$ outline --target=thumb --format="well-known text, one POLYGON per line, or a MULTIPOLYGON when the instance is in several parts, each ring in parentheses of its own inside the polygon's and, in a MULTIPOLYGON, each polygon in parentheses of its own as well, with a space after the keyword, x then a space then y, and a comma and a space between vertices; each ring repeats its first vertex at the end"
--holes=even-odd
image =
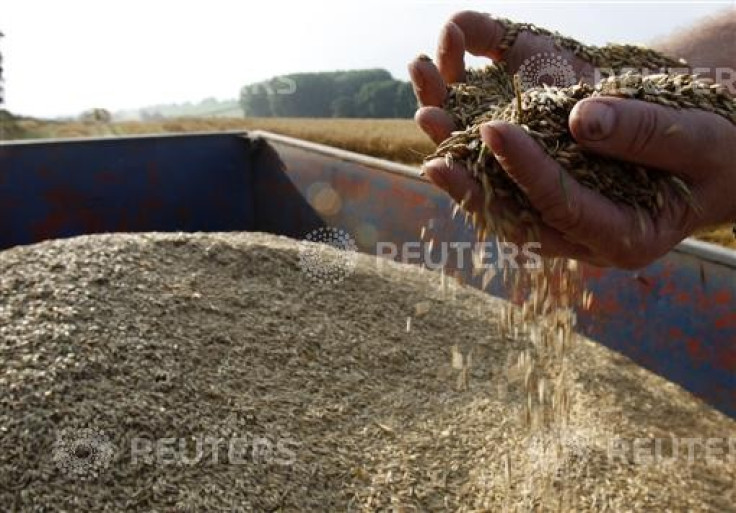
POLYGON ((724 143, 724 134, 730 134, 734 129, 728 121, 717 115, 699 110, 681 110, 637 100, 609 97, 583 99, 574 106, 569 118, 569 126, 572 134, 582 147, 605 155, 671 172, 689 181, 698 181, 703 178, 702 174, 720 165, 726 156, 722 154, 729 145, 724 143))

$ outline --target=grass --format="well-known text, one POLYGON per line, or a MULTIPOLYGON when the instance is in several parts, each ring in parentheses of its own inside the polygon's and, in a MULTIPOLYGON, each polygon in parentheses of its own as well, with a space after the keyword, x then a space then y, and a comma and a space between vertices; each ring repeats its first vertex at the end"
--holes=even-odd
MULTIPOLYGON (((136 122, 122 122, 105 125, 77 122, 59 122, 25 119, 16 122, 28 138, 67 138, 91 136, 107 136, 139 134, 234 130, 264 130, 407 164, 419 164, 424 156, 434 150, 434 145, 425 134, 418 129, 412 120, 396 119, 321 119, 299 118, 180 118, 164 121, 136 122)), ((698 232, 695 237, 709 242, 736 249, 736 241, 729 225, 698 232)))
POLYGON ((433 150, 434 146, 428 137, 418 129, 411 119, 330 119, 294 118, 250 118, 246 119, 228 118, 178 118, 170 120, 145 122, 123 122, 104 125, 76 122, 21 121, 21 126, 30 137, 47 138, 64 138, 103 135, 109 135, 194 132, 199 131, 244 130, 260 129, 324 144, 408 164, 419 164, 424 156, 433 150))

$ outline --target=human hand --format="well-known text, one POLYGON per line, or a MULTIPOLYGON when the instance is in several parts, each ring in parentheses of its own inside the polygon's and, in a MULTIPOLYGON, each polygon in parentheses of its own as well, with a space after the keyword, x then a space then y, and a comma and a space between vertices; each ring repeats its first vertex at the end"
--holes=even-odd
MULTIPOLYGON (((481 129, 481 136, 503 168, 528 196, 532 205, 539 211, 542 223, 538 231, 543 255, 577 258, 601 266, 636 268, 644 266, 662 255, 698 228, 736 219, 736 127, 721 116, 697 110, 678 110, 634 100, 601 97, 580 101, 570 114, 569 128, 583 149, 671 172, 689 185, 696 210, 680 195, 674 192, 664 199, 665 206, 656 218, 645 216, 643 230, 637 212, 629 207, 617 204, 576 182, 518 126, 492 121, 481 129), (559 186, 561 171, 567 185, 563 191, 559 186)), ((416 116, 417 123, 438 143, 447 138, 455 127, 449 115, 441 109, 446 92, 445 84, 464 80, 464 51, 505 61, 513 73, 526 58, 545 51, 560 54, 584 80, 592 76, 593 67, 570 52, 556 49, 550 37, 523 32, 502 56, 498 49, 505 28, 486 14, 463 12, 455 15, 441 33, 436 68, 432 62, 418 59, 410 64, 410 72, 421 106, 416 116)), ((468 196, 467 207, 473 213, 484 206, 480 186, 458 163, 449 168, 441 158, 426 164, 424 170, 429 179, 459 202, 468 196)), ((518 243, 523 242, 524 229, 519 231, 518 243)))

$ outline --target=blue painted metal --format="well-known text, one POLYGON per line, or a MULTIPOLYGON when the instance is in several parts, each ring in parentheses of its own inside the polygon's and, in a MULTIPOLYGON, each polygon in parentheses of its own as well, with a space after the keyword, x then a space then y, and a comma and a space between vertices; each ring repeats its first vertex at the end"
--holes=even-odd
POLYGON ((252 195, 248 166, 250 162, 248 148, 236 134, 209 135, 31 142, 0 145, 0 248, 42 240, 88 233, 131 231, 203 231, 252 229, 254 221, 252 203, 243 200, 252 195))
MULTIPOLYGON (((419 176, 416 169, 263 132, 249 138, 237 133, 204 134, 0 145, 0 248, 51 238, 106 231, 208 231, 259 230, 300 238, 316 227, 326 225, 349 230, 363 252, 375 253, 386 244, 418 243, 422 225, 437 242, 472 242, 474 234, 461 218, 450 219, 451 201, 419 176)), ((584 267, 589 286, 597 297, 590 312, 580 312, 580 328, 585 334, 684 387, 736 419, 736 253, 688 241, 662 259, 638 273, 584 267)), ((450 253, 446 271, 479 288, 481 280, 450 253)), ((437 243, 427 257, 406 259, 411 263, 442 262, 442 245, 437 243)), ((499 277, 490 283, 487 292, 507 297, 499 277)))
POLYGON ((638 272, 598 269, 587 266, 587 282, 596 295, 596 307, 590 312, 581 312, 579 321, 591 338, 625 354, 638 363, 680 384, 695 394, 718 406, 729 415, 736 417, 736 266, 707 260, 693 254, 690 247, 685 246, 638 272))

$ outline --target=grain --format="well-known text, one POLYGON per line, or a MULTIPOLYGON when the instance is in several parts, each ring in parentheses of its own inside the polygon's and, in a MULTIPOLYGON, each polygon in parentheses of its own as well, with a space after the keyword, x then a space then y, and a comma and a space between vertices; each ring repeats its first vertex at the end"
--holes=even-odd
MULTIPOLYGON (((465 82, 450 85, 445 107, 459 128, 426 159, 443 158, 449 163, 462 163, 482 185, 487 201, 476 226, 483 237, 495 233, 508 238, 522 215, 533 228, 539 223, 538 214, 519 187, 508 177, 480 138, 479 128, 485 121, 500 120, 518 124, 574 179, 621 205, 634 210, 641 230, 645 229, 647 215, 655 217, 666 207, 664 199, 674 195, 692 208, 700 208, 693 200, 687 184, 670 174, 619 160, 584 152, 576 143, 568 127, 569 115, 576 103, 584 98, 609 96, 635 99, 681 109, 698 109, 717 114, 736 124, 736 101, 725 87, 682 71, 683 62, 674 60, 648 49, 631 45, 610 45, 600 48, 587 46, 568 38, 533 26, 500 20, 507 28, 502 48, 508 48, 522 30, 527 30, 552 37, 559 49, 568 49, 598 67, 604 67, 614 72, 596 84, 579 83, 565 87, 551 87, 544 84, 522 90, 521 80, 511 76, 503 63, 497 63, 480 70, 468 69, 465 82), (503 207, 494 205, 494 198, 505 198, 503 207)), ((681 131, 682 127, 672 126, 666 130, 670 136, 681 131)), ((560 187, 565 191, 564 175, 560 174, 560 187)))
MULTIPOLYGON (((480 126, 489 121, 498 120, 516 124, 526 131, 559 166, 559 187, 564 198, 569 201, 568 182, 571 178, 633 212, 635 221, 630 232, 646 235, 647 221, 669 207, 666 201, 679 201, 690 208, 699 210, 686 183, 669 173, 583 151, 573 137, 568 127, 570 113, 579 100, 592 97, 618 97, 635 99, 681 109, 698 109, 715 113, 736 124, 736 102, 725 88, 681 71, 684 63, 641 47, 614 44, 599 48, 584 45, 570 38, 536 27, 500 19, 506 30, 499 50, 508 50, 521 32, 528 31, 552 38, 558 50, 567 50, 596 67, 603 67, 614 73, 594 85, 584 81, 558 88, 536 83, 527 88, 519 75, 510 75, 504 63, 495 63, 481 70, 467 69, 464 83, 450 84, 444 107, 458 127, 426 160, 442 158, 449 167, 457 163, 465 167, 480 184, 483 197, 482 208, 471 216, 477 239, 482 242, 494 237, 501 241, 524 239, 537 241, 540 216, 522 189, 510 178, 480 137, 480 126), (662 73, 642 74, 658 67, 662 73)), ((543 259, 537 269, 523 269, 505 274, 506 287, 521 304, 521 315, 503 314, 502 333, 524 333, 532 343, 511 366, 511 373, 522 381, 525 395, 522 423, 531 433, 564 431, 574 405, 569 370, 578 364, 571 356, 577 309, 590 309, 593 298, 585 289, 580 269, 574 261, 543 259)), ((562 63, 552 55, 544 54, 543 58, 554 68, 562 63)), ((681 131, 682 127, 672 126, 665 131, 670 138, 681 131)), ((484 277, 482 284, 484 288, 490 280, 484 277)))
MULTIPOLYGON (((581 81, 553 88, 545 84, 525 84, 519 74, 512 76, 501 62, 480 70, 468 69, 464 83, 450 84, 444 108, 453 118, 458 129, 425 160, 443 158, 448 167, 461 163, 480 184, 483 198, 481 211, 470 214, 479 242, 495 237, 500 241, 523 239, 538 240, 539 215, 519 186, 509 178, 480 136, 480 125, 496 119, 520 125, 560 167, 559 186, 564 197, 568 199, 567 181, 572 178, 635 213, 636 225, 631 228, 645 234, 647 217, 656 218, 669 201, 681 201, 690 208, 698 209, 687 184, 678 178, 657 170, 581 151, 569 130, 567 121, 574 106, 584 98, 609 96, 637 99, 679 109, 699 109, 714 113, 736 124, 736 102, 726 89, 683 71, 684 62, 671 59, 648 49, 630 45, 612 45, 602 48, 586 46, 574 40, 533 26, 501 20, 506 32, 498 50, 508 50, 523 30, 552 38, 558 50, 567 50, 597 68, 605 68, 610 74, 595 85, 581 81)), ((631 498, 628 503, 612 502, 606 492, 581 508, 573 492, 581 475, 571 472, 561 477, 548 458, 559 461, 576 411, 583 406, 572 376, 585 365, 576 354, 576 311, 590 308, 594 297, 585 289, 580 268, 574 260, 542 259, 540 267, 503 273, 508 292, 521 304, 520 308, 503 307, 500 319, 501 335, 523 338, 527 343, 502 369, 511 381, 520 383, 521 400, 518 426, 526 431, 542 469, 556 470, 538 480, 537 466, 525 475, 537 476, 523 487, 522 509, 560 511, 584 509, 619 511, 626 507, 637 511, 644 507, 641 497, 631 498)), ((503 470, 506 480, 505 496, 511 495, 512 467, 507 459, 503 470)), ((567 63, 549 53, 541 57, 553 66, 567 63)), ((683 129, 673 125, 665 131, 672 138, 683 129)), ((577 437, 587 437, 576 427, 577 437)), ((628 478, 629 485, 640 484, 628 478)), ((656 510, 668 510, 660 504, 656 510)))
POLYGON ((526 311, 458 284, 451 295, 437 287, 438 274, 357 255, 354 273, 336 286, 317 285, 300 271, 297 241, 263 234, 121 234, 88 236, 0 251, 0 505, 10 511, 504 511, 731 511, 736 469, 725 459, 707 464, 700 456, 691 464, 636 464, 607 457, 611 437, 736 437, 736 423, 676 387, 600 346, 570 334, 566 351, 518 327, 526 311), (265 446, 248 453, 243 464, 232 464, 225 446, 196 461, 193 446, 187 446, 192 463, 132 462, 131 443, 137 436, 151 440, 208 436, 228 440, 245 435, 265 439, 265 446), (113 455, 90 476, 75 475, 52 458, 57 437, 77 432, 94 448, 76 456, 82 461, 113 455), (539 402, 568 413, 564 426, 530 431, 521 420, 529 411, 527 385, 533 383, 532 407, 539 402), (279 461, 271 444, 292 439, 293 460, 279 461), (544 360, 569 359, 562 375, 544 375, 544 360), (550 395, 560 380, 569 384, 562 394, 550 395), (411 331, 407 334, 403 318, 412 317, 411 331))
POLYGON ((499 51, 504 52, 514 45, 515 41, 522 32, 530 32, 537 35, 550 37, 558 50, 569 50, 578 57, 596 67, 617 70, 621 70, 625 68, 646 68, 650 70, 658 68, 662 69, 667 68, 684 67, 688 64, 683 59, 674 59, 658 52, 640 45, 633 45, 609 44, 603 47, 598 47, 584 44, 574 39, 533 24, 515 22, 505 18, 498 17, 493 18, 504 27, 504 35, 498 46, 499 51))

